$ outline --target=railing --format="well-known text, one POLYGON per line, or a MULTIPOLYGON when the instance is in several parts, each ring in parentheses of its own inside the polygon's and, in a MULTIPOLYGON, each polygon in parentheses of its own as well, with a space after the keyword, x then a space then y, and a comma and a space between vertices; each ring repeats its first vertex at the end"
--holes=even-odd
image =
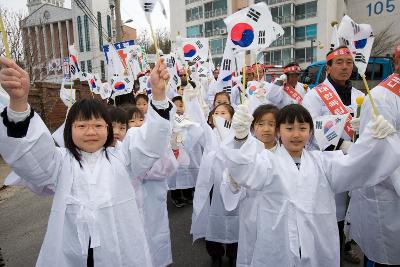
POLYGON ((294 40, 293 37, 282 37, 274 41, 271 45, 271 47, 281 46, 292 45, 294 44, 294 40))
POLYGON ((198 38, 203 37, 203 33, 201 33, 199 34, 191 35, 187 34, 187 38, 198 38))
POLYGON ((316 36, 302 36, 300 37, 296 36, 295 39, 296 42, 300 42, 303 41, 316 39, 316 36))
POLYGON ((202 18, 203 18, 203 14, 201 13, 197 14, 199 15, 195 15, 187 17, 187 21, 186 19, 187 22, 198 20, 202 18))
POLYGON ((185 0, 185 4, 187 5, 193 3, 201 1, 202 0, 185 0))
POLYGON ((302 14, 296 14, 295 16, 295 20, 299 20, 309 18, 315 17, 317 16, 317 12, 315 11, 311 11, 313 12, 309 12, 302 14))
POLYGON ((222 35, 226 34, 226 29, 222 28, 224 29, 217 28, 216 29, 210 30, 205 31, 205 37, 209 37, 214 36, 222 35))
POLYGON ((223 54, 223 48, 221 47, 217 47, 219 48, 211 48, 211 54, 214 55, 223 54))
POLYGON ((208 11, 205 11, 204 13, 204 17, 205 19, 212 18, 220 16, 227 15, 227 8, 219 8, 217 9, 212 10, 208 11))
POLYGON ((273 21, 279 24, 289 23, 293 22, 293 19, 291 15, 283 17, 273 17, 273 21))

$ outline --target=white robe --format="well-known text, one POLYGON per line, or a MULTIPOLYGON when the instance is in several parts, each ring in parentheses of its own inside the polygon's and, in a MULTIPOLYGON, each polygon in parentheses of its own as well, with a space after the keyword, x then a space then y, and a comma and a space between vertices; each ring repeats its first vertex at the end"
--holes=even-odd
POLYGON ((254 251, 252 266, 279 266, 336 267, 340 266, 339 238, 336 220, 334 194, 364 186, 370 186, 380 182, 388 174, 400 165, 398 136, 392 136, 382 140, 373 139, 367 134, 351 147, 347 156, 340 151, 330 152, 311 151, 303 150, 301 158, 301 166, 299 170, 285 148, 280 147, 274 154, 260 147, 259 141, 250 136, 240 149, 231 149, 234 145, 233 140, 229 143, 223 149, 229 171, 234 179, 241 185, 247 188, 262 191, 257 220, 257 238, 254 251))
MULTIPOLYGON (((351 236, 357 243, 368 258, 378 263, 392 265, 400 265, 400 191, 396 192, 393 182, 400 180, 400 170, 398 169, 391 176, 375 186, 352 191, 350 204, 351 212, 350 220, 351 222, 351 236)), ((383 115, 389 122, 393 124, 399 133, 400 127, 400 97, 385 88, 379 86, 374 88, 371 92, 379 114, 383 115)), ((360 131, 363 132, 367 123, 372 118, 373 113, 369 98, 366 97, 361 113, 361 126, 360 131)))
MULTIPOLYGON (((293 99, 283 90, 283 86, 275 85, 277 84, 272 84, 270 87, 266 96, 267 100, 272 104, 276 106, 280 109, 290 104, 298 104, 296 103, 298 102, 293 99)), ((303 84, 299 82, 298 81, 294 89, 297 93, 303 97, 305 96, 306 92, 304 88, 304 84, 303 84)))
POLYGON ((171 132, 169 121, 162 118, 150 107, 147 120, 143 127, 129 130, 120 150, 107 149, 108 160, 103 149, 92 172, 83 160, 81 169, 77 161, 67 149, 56 147, 48 130, 37 113, 30 121, 29 127, 26 137, 22 138, 7 137, 7 130, 4 125, 0 123, 0 152, 5 160, 12 168, 18 176, 25 177, 33 184, 39 187, 51 186, 55 188, 55 192, 47 230, 37 262, 35 266, 57 266, 66 267, 87 266, 87 253, 89 245, 89 235, 94 252, 94 265, 109 266, 152 266, 148 246, 144 232, 144 228, 136 205, 135 194, 130 177, 143 175, 167 149, 171 132), (147 140, 159 140, 151 143, 147 140))
MULTIPOLYGON (((317 117, 326 115, 330 115, 331 113, 315 90, 309 90, 303 99, 302 105, 309 111, 313 119, 317 118, 317 117)), ((337 221, 344 221, 346 212, 347 193, 344 192, 335 196, 336 201, 336 205, 337 221)), ((357 109, 356 97, 365 95, 361 92, 353 87, 351 94, 351 105, 347 106, 346 107, 349 112, 354 114, 357 109)), ((318 149, 318 146, 316 142, 315 138, 313 138, 310 143, 309 149, 318 149)), ((337 94, 335 89, 328 79, 325 79, 324 84, 331 88, 333 92, 337 94)), ((348 141, 351 139, 344 132, 341 138, 348 141)), ((338 95, 336 96, 340 99, 338 95)))

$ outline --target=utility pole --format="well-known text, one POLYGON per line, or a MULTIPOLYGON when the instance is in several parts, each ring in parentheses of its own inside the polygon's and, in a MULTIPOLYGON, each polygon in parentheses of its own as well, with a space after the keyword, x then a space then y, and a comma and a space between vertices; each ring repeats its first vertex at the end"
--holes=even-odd
POLYGON ((121 17, 120 0, 115 0, 115 13, 116 37, 116 42, 121 42, 122 40, 122 28, 121 17))

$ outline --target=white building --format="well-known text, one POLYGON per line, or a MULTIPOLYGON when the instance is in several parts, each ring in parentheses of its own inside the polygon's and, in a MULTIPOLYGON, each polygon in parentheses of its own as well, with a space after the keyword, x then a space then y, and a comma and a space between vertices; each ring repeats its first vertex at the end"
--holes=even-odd
POLYGON ((65 57, 68 57, 68 46, 74 44, 78 52, 82 70, 100 74, 104 80, 106 76, 102 46, 112 34, 112 22, 110 5, 113 1, 105 0, 71 0, 71 9, 64 8, 64 0, 28 0, 27 5, 30 14, 20 22, 23 29, 24 44, 28 66, 33 66, 36 79, 56 82, 60 82, 62 78, 62 63, 65 57))
MULTIPOLYGON (((329 47, 331 39, 331 22, 339 20, 343 16, 345 8, 345 4, 343 0, 230 0, 190 0, 180 1, 170 0, 171 12, 170 16, 171 20, 171 37, 173 42, 179 32, 182 37, 206 37, 210 38, 210 48, 213 58, 218 64, 221 60, 227 36, 226 29, 223 19, 227 16, 241 9, 258 2, 266 2, 270 8, 273 18, 277 23, 281 24, 285 31, 284 36, 272 44, 264 54, 264 62, 267 64, 278 65, 284 65, 295 59, 303 66, 307 65, 312 61, 324 59, 329 47)), ((255 55, 247 57, 247 64, 255 63, 255 55)))

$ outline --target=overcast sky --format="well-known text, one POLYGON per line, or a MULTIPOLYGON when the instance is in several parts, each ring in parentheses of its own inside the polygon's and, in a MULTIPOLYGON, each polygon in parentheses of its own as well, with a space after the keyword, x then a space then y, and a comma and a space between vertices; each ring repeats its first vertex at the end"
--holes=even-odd
MULTIPOLYGON (((121 14, 123 21, 130 19, 134 22, 126 24, 137 29, 139 32, 146 28, 149 30, 144 14, 144 13, 140 7, 139 0, 121 0, 121 14)), ((167 19, 162 15, 160 6, 158 4, 154 12, 152 19, 153 27, 158 28, 162 28, 167 27, 169 30, 169 0, 160 0, 165 4, 166 12, 168 17, 167 19)), ((26 6, 27 0, 0 0, 0 7, 6 7, 15 10, 22 10, 27 12, 27 8, 26 6)), ((71 0, 65 0, 65 7, 71 8, 71 0)), ((109 0, 102 0, 105 1, 109 0)), ((94 1, 100 1, 96 0, 94 1)))

